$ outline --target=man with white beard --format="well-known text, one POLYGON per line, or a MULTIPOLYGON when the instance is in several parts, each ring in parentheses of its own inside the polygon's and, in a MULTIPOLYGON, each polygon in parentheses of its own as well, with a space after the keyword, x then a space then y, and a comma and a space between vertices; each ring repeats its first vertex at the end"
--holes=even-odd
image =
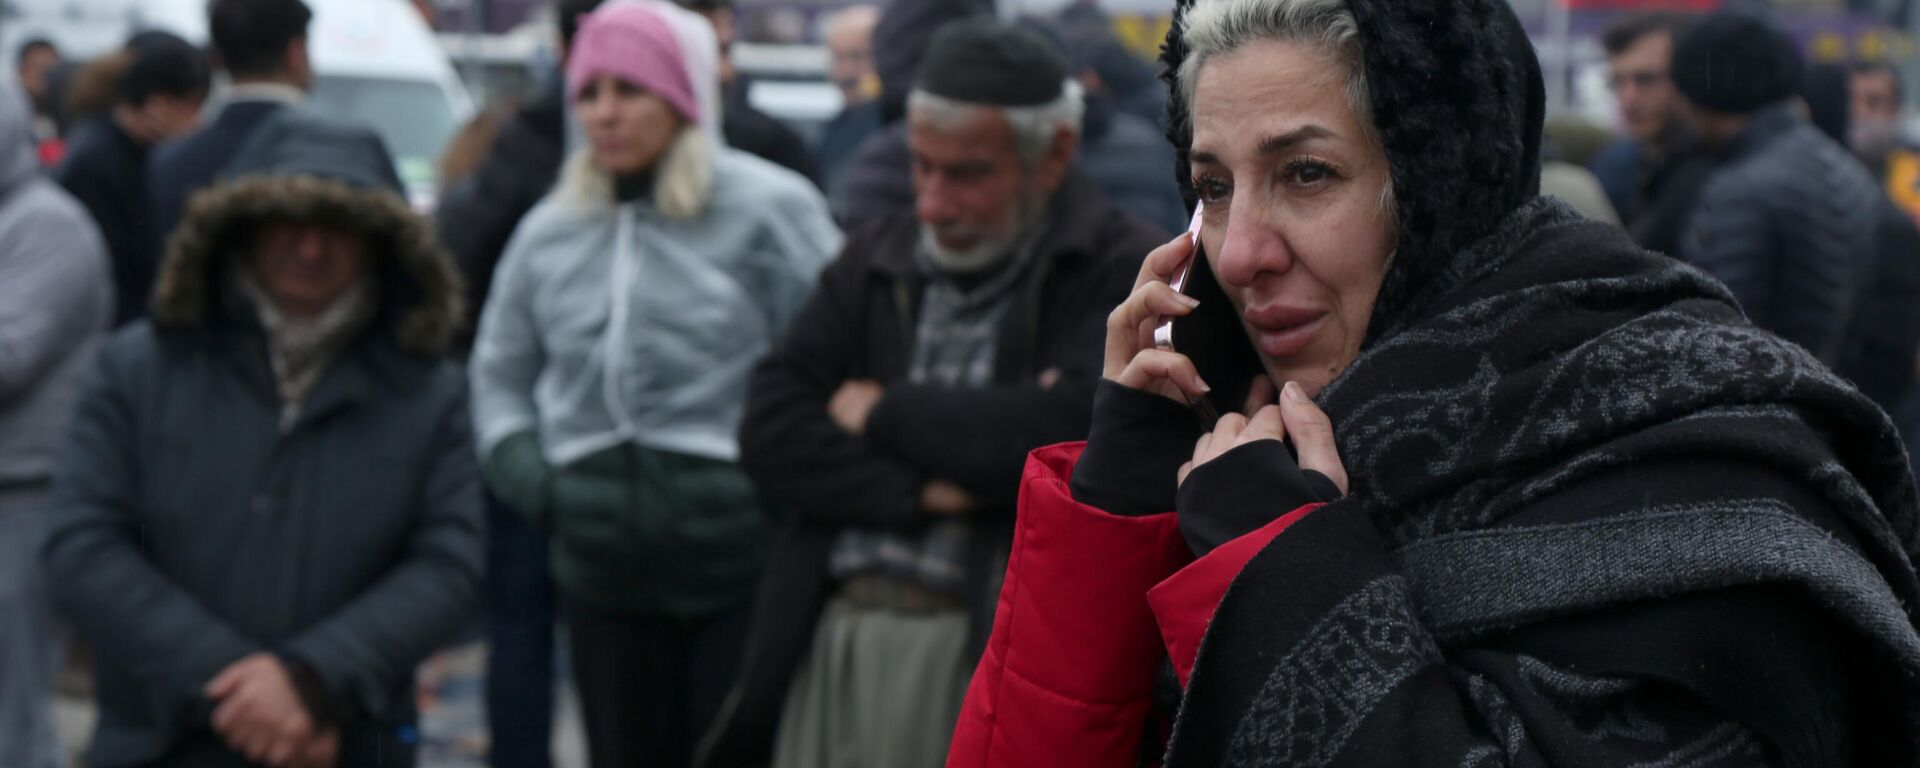
POLYGON ((740 684, 708 745, 706 766, 768 763, 779 768, 832 765, 942 766, 958 708, 985 635, 1009 545, 1016 491, 1030 449, 1086 436, 1108 313, 1125 298, 1143 256, 1167 236, 1111 206, 1094 185, 1072 169, 1083 106, 1059 54, 1035 34, 988 21, 957 22, 935 38, 907 106, 916 208, 857 228, 784 339, 756 369, 741 437, 742 462, 769 503, 783 509, 792 523, 769 568, 740 684))

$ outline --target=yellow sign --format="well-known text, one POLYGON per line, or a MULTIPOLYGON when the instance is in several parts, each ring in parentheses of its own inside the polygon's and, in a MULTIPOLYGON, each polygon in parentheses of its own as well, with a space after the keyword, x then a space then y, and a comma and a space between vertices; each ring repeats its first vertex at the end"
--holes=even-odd
POLYGON ((1920 223, 1920 154, 1907 150, 1895 150, 1889 155, 1887 169, 1887 192, 1897 205, 1915 219, 1916 223, 1920 223))

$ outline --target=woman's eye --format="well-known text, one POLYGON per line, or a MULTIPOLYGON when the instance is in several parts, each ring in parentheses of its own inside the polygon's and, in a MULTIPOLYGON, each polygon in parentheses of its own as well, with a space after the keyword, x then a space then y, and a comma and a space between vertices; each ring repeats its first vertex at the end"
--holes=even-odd
POLYGON ((1336 178, 1337 174, 1329 165, 1315 161, 1300 161, 1289 166, 1285 174, 1285 180, 1291 185, 1298 187, 1318 187, 1336 178))
POLYGON ((1230 186, 1213 177, 1206 177, 1197 181, 1195 185, 1196 193, 1200 201, 1211 205, 1225 199, 1231 192, 1230 186))

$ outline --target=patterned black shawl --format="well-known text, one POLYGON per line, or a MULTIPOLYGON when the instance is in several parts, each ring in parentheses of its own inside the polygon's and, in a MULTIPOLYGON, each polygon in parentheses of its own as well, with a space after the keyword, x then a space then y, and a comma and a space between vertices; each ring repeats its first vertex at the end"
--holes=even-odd
POLYGON ((1802 350, 1746 324, 1722 287, 1694 269, 1639 250, 1616 230, 1582 220, 1557 200, 1528 203, 1438 280, 1444 298, 1373 345, 1321 395, 1354 482, 1353 494, 1288 530, 1243 571, 1216 613, 1179 718, 1169 765, 1617 764, 1687 758, 1674 764, 1913 765, 1920 638, 1915 629, 1916 492, 1896 431, 1887 416, 1802 350))

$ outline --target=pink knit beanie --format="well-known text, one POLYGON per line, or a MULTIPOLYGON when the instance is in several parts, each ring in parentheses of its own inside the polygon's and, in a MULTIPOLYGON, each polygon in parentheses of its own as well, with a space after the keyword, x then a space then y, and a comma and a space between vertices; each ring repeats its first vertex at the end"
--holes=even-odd
POLYGON ((568 61, 567 80, 569 97, 575 98, 599 76, 608 75, 618 77, 666 101, 690 123, 699 123, 701 118, 679 42, 665 21, 644 3, 612 3, 582 18, 568 61))

